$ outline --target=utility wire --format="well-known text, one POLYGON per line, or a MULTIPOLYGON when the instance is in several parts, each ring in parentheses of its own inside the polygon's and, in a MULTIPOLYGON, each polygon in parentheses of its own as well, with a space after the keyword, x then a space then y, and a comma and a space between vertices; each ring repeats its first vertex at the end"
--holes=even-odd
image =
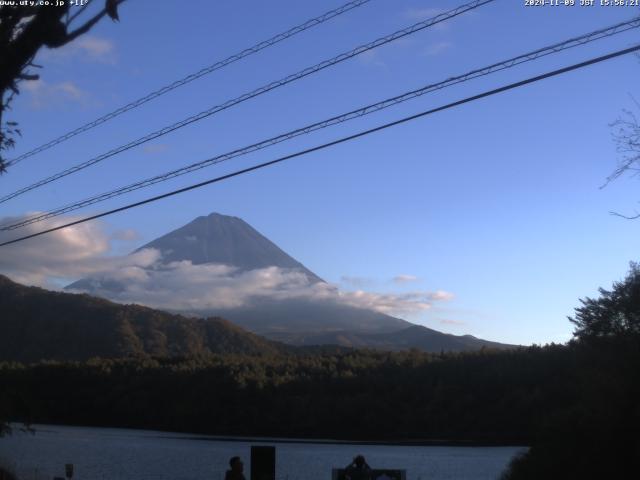
POLYGON ((242 148, 238 149, 158 175, 46 212, 32 216, 15 223, 7 223, 0 225, 0 231, 12 230, 48 219, 146 187, 257 151, 288 140, 303 135, 376 112, 434 91, 440 90, 450 86, 503 70, 555 53, 617 34, 640 26, 640 16, 630 20, 557 43, 478 69, 398 95, 364 107, 272 137, 242 148))
POLYGON ((474 0, 451 10, 363 45, 278 80, 270 83, 252 91, 213 107, 146 135, 131 142, 43 179, 0 198, 0 204, 27 192, 77 172, 113 156, 150 141, 239 104, 253 98, 347 60, 368 51, 427 28, 496 0, 474 0))
POLYGON ((263 50, 306 30, 314 27, 345 13, 370 1, 371 0, 354 0, 287 30, 242 51, 225 58, 171 83, 115 110, 95 120, 68 132, 5 163, 7 167, 18 163, 25 159, 35 155, 61 143, 79 134, 92 129, 128 111, 138 107, 167 93, 233 63, 263 50))
POLYGON ((211 184, 220 182, 240 175, 264 168, 295 158, 340 144, 423 117, 513 89, 552 77, 576 70, 640 50, 640 44, 635 46, 620 50, 579 63, 568 66, 491 90, 429 110, 425 111, 348 136, 285 156, 195 184, 124 206, 28 235, 0 243, 0 247, 12 244, 86 222, 150 203, 211 184))

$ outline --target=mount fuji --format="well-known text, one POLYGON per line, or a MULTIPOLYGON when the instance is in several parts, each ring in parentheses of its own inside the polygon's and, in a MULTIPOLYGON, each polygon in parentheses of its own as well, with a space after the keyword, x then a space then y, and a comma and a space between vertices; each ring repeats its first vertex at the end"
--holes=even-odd
POLYGON ((111 272, 79 280, 67 286, 67 290, 86 293, 122 303, 138 303, 178 313, 204 317, 213 315, 225 318, 253 332, 275 340, 298 345, 333 344, 345 346, 390 349, 418 348, 428 351, 452 350, 456 351, 473 350, 485 347, 501 348, 509 346, 468 336, 455 336, 420 326, 347 300, 338 291, 240 218, 213 213, 201 217, 148 243, 130 254, 132 258, 151 252, 155 253, 154 261, 116 272, 111 272))

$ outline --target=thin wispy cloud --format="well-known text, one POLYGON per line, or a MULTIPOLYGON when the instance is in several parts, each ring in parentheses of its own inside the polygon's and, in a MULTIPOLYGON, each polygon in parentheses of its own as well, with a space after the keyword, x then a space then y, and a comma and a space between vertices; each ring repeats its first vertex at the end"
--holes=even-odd
POLYGON ((450 42, 442 41, 444 42, 438 42, 430 45, 425 48, 424 53, 427 56, 435 56, 440 55, 446 52, 452 48, 453 44, 450 42))
POLYGON ((119 230, 111 234, 110 238, 113 240, 120 241, 128 242, 135 241, 140 239, 140 234, 136 230, 132 229, 126 229, 122 230, 119 230))
POLYGON ((393 282, 397 284, 404 284, 418 281, 419 280, 417 276, 406 274, 402 274, 398 275, 393 278, 393 282))
POLYGON ((441 14, 445 12, 445 9, 439 8, 428 8, 412 8, 406 9, 403 13, 404 18, 411 20, 419 21, 434 17, 441 14))
POLYGON ((109 40, 92 36, 80 36, 77 41, 70 45, 77 50, 84 52, 91 59, 99 61, 110 61, 114 59, 115 51, 114 44, 109 40))
POLYGON ((44 60, 57 62, 61 61, 78 60, 94 63, 101 63, 113 65, 117 64, 117 58, 115 46, 112 41, 107 39, 89 35, 85 35, 79 37, 71 43, 60 48, 43 50, 40 58, 44 60))
POLYGON ((466 326, 466 323, 462 321, 450 319, 440 319, 439 323, 444 325, 457 326, 466 326))
POLYGON ((51 84, 41 79, 40 80, 28 81, 21 84, 21 88, 30 95, 30 107, 38 110, 42 109, 59 107, 68 104, 73 104, 85 106, 89 104, 90 98, 89 94, 72 81, 67 81, 51 84))
POLYGON ((388 68, 390 63, 394 62, 398 57, 402 55, 402 52, 410 48, 415 47, 416 43, 414 39, 404 37, 397 39, 390 43, 376 49, 368 50, 362 53, 357 57, 359 62, 364 65, 379 67, 388 68))
POLYGON ((343 284, 358 288, 362 288, 366 286, 369 286, 375 283, 375 280, 371 279, 371 278, 355 276, 343 275, 340 280, 343 284))
POLYGON ((430 293, 429 299, 433 301, 449 301, 453 299, 454 298, 454 294, 453 293, 442 290, 438 290, 430 293))
POLYGON ((367 50, 359 55, 357 58, 360 63, 366 65, 380 67, 386 67, 386 63, 382 60, 379 53, 375 50, 367 50))

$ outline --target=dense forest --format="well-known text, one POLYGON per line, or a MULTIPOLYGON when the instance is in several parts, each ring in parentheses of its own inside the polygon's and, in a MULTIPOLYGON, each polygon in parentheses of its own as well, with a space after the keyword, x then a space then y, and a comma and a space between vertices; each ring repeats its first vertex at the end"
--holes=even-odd
POLYGON ((209 353, 182 357, 145 357, 122 359, 95 359, 79 362, 0 363, 0 383, 3 387, 1 414, 16 421, 147 428, 228 435, 283 436, 370 440, 532 445, 527 455, 515 460, 505 478, 510 480, 534 478, 624 478, 623 469, 634 468, 637 474, 640 445, 640 269, 634 264, 628 277, 610 290, 601 290, 599 298, 583 300, 574 317, 575 338, 566 345, 537 346, 507 351, 484 350, 472 353, 429 354, 417 351, 391 352, 360 350, 283 351, 228 354, 209 353))
MULTIPOLYGON (((516 443, 529 441, 535 425, 549 405, 557 403, 571 374, 570 368, 557 372, 557 364, 569 364, 574 353, 562 347, 532 348, 518 352, 435 356, 419 352, 389 353, 358 351, 337 354, 257 356, 235 355, 216 355, 204 358, 139 360, 94 360, 84 363, 44 363, 28 366, 4 363, 0 367, 0 383, 11 386, 13 417, 26 421, 138 427, 232 435, 314 436, 348 439, 422 439, 427 438, 516 443)), ((562 400, 568 405, 576 400, 569 394, 562 400)))
POLYGON ((206 358, 139 360, 94 360, 82 363, 41 363, 28 366, 5 362, 0 368, 0 383, 4 388, 5 409, 15 421, 149 428, 226 435, 256 435, 399 441, 534 445, 529 456, 519 461, 510 478, 560 478, 552 475, 517 476, 517 472, 540 460, 541 466, 557 470, 562 465, 583 473, 580 477, 566 476, 562 478, 593 478, 583 474, 593 468, 588 459, 603 467, 600 473, 611 472, 611 461, 639 459, 639 385, 637 372, 640 365, 640 338, 631 336, 577 341, 565 346, 532 347, 518 351, 431 355, 416 351, 396 353, 361 351, 334 354, 253 356, 241 355, 213 355, 206 358))

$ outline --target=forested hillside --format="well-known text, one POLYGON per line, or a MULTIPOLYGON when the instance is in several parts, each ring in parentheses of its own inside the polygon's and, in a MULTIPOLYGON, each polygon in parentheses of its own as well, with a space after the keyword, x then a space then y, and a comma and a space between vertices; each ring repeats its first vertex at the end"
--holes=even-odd
POLYGON ((136 305, 121 305, 90 296, 48 291, 40 288, 22 286, 4 277, 0 277, 0 360, 31 362, 43 359, 52 360, 86 360, 93 357, 113 358, 128 357, 200 355, 214 353, 240 353, 253 354, 278 352, 282 346, 246 331, 221 318, 198 319, 183 317, 136 305))
POLYGON ((640 365, 640 342, 604 341, 596 345, 532 347, 518 351, 436 355, 417 352, 386 353, 367 351, 331 354, 255 356, 237 355, 216 355, 205 358, 146 360, 95 360, 85 363, 47 363, 30 366, 4 363, 0 368, 0 383, 12 388, 12 418, 25 421, 149 428, 229 435, 253 435, 356 439, 439 439, 494 443, 529 444, 537 438, 546 422, 555 418, 587 417, 596 404, 603 414, 619 415, 636 397, 625 396, 639 389, 629 366, 640 365))

